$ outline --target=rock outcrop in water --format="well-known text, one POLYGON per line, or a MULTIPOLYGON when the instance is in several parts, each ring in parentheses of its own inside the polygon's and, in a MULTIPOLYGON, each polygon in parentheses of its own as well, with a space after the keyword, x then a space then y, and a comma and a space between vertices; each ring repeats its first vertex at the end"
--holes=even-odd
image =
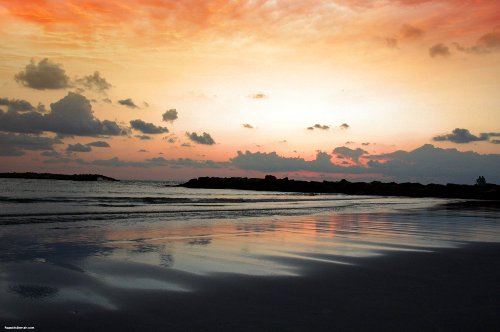
POLYGON ((83 181, 119 181, 113 178, 98 174, 78 174, 68 175, 64 174, 42 173, 27 172, 25 173, 18 173, 12 172, 14 173, 0 173, 0 178, 11 178, 34 179, 45 179, 60 180, 83 181))
POLYGON ((338 193, 354 195, 371 195, 394 196, 425 197, 454 198, 479 199, 488 200, 500 200, 500 186, 492 184, 487 184, 483 186, 450 184, 443 185, 437 184, 429 184, 425 185, 418 183, 385 183, 377 181, 369 182, 351 182, 343 180, 337 182, 327 181, 311 181, 291 180, 287 178, 279 179, 271 175, 267 175, 264 179, 260 178, 233 177, 229 178, 207 177, 201 177, 196 179, 192 179, 180 186, 191 188, 232 189, 266 191, 293 192, 316 193, 338 193))

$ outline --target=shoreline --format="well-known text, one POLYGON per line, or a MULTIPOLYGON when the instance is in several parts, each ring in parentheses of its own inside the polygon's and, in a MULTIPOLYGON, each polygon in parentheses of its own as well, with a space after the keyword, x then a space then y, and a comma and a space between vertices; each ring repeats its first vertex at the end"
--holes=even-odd
POLYGON ((444 198, 455 198, 500 201, 500 186, 492 184, 478 185, 468 185, 448 184, 444 185, 436 184, 429 184, 425 185, 418 183, 386 183, 375 181, 369 183, 363 182, 351 182, 344 180, 335 182, 329 181, 306 181, 289 179, 287 178, 280 179, 268 174, 265 178, 257 178, 235 177, 228 178, 212 177, 201 177, 193 179, 178 186, 190 188, 224 189, 288 192, 321 193, 332 193, 352 195, 397 196, 423 198, 427 197, 444 198))
MULTIPOLYGON (((136 275, 153 280, 174 275, 191 286, 191 292, 117 288, 94 280, 84 273, 46 264, 28 263, 17 268, 17 279, 32 279, 40 285, 48 278, 57 284, 95 291, 108 301, 109 307, 97 306, 90 303, 37 301, 36 296, 26 300, 22 310, 25 317, 18 319, 0 319, 5 326, 34 326, 37 331, 64 331, 68 330, 87 331, 157 330, 182 331, 360 331, 386 330, 427 331, 457 331, 499 330, 500 322, 497 313, 500 306, 500 294, 497 281, 500 277, 500 243, 467 243, 461 248, 435 248, 426 252, 392 252, 382 251, 380 256, 348 259, 353 265, 344 265, 305 260, 299 261, 303 275, 292 277, 255 276, 221 273, 199 276, 156 268, 141 264, 122 262, 112 268, 120 268, 122 274, 136 275)), ((22 293, 22 288, 11 287, 10 292, 22 293)))
POLYGON ((119 181, 119 180, 99 174, 66 174, 44 173, 26 172, 22 173, 12 172, 7 173, 0 173, 0 178, 19 179, 32 179, 55 180, 78 181, 119 181))
MULTIPOLYGON (((264 331, 415 331, 498 330, 500 255, 498 210, 477 211, 475 207, 465 207, 466 211, 434 209, 437 203, 454 203, 458 200, 361 197, 336 199, 287 194, 165 188, 160 184, 150 187, 127 185, 108 196, 109 187, 123 187, 116 184, 94 186, 82 183, 71 186, 53 181, 54 192, 46 192, 47 186, 33 186, 37 191, 23 198, 49 200, 47 206, 37 211, 32 203, 14 203, 11 211, 35 214, 23 220, 49 223, 14 225, 0 228, 0 324, 7 326, 32 326, 39 331, 264 331), (118 204, 117 216, 88 214, 98 212, 94 203, 108 203, 107 199, 118 204), (133 214, 120 206, 136 202, 146 202, 150 213, 133 214), (68 218, 59 216, 68 205, 70 213, 79 212, 84 214, 68 218), (189 213, 174 211, 176 205, 185 210, 183 197, 188 197, 189 213), (79 187, 96 189, 74 197, 79 187), (288 214, 297 202, 300 215, 288 214), (130 197, 130 188, 139 188, 139 195, 130 197), (269 213, 254 213, 259 208, 271 208, 269 213), (314 213, 323 206, 332 211, 326 213, 314 213), (170 218, 156 210, 171 210, 170 218), (58 203, 58 196, 65 196, 63 204, 58 203), (335 206, 346 207, 337 212, 335 206), (50 203, 55 196, 57 204, 50 203)), ((17 187, 19 181, 6 181, 21 194, 32 187, 17 187)))

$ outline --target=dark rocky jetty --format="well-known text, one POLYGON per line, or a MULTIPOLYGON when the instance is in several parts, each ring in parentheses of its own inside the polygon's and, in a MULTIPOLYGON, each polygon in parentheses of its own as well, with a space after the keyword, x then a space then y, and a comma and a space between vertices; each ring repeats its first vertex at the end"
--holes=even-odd
POLYGON ((10 178, 33 179, 43 179, 60 180, 83 181, 119 181, 113 178, 98 174, 78 174, 68 175, 64 174, 42 173, 27 172, 25 173, 17 173, 13 172, 11 173, 0 173, 0 178, 10 178))
POLYGON ((311 181, 291 180, 287 178, 279 179, 271 175, 267 175, 264 179, 260 178, 233 177, 229 178, 209 177, 200 177, 196 179, 192 179, 179 186, 191 188, 232 189, 266 191, 291 192, 318 193, 338 193, 354 195, 371 195, 394 196, 423 197, 456 198, 490 200, 496 200, 500 201, 500 186, 492 184, 472 185, 468 185, 448 184, 444 185, 436 184, 429 184, 425 185, 418 183, 394 183, 396 182, 385 183, 377 181, 369 182, 350 182, 346 180, 342 180, 337 182, 327 181, 311 181))

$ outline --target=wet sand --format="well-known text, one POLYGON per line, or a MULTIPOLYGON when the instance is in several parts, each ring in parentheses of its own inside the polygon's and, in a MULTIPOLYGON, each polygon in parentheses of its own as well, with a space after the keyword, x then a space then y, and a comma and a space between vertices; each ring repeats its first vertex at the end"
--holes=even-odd
POLYGON ((3 223, 0 228, 0 323, 4 326, 33 326, 38 331, 436 331, 500 331, 498 314, 500 306, 500 227, 498 210, 490 207, 465 205, 457 200, 369 197, 326 196, 304 197, 272 195, 227 191, 189 192, 185 189, 112 182, 94 199, 93 187, 86 183, 67 193, 72 199, 60 199, 62 189, 56 185, 47 203, 45 184, 33 195, 31 182, 16 194, 4 199, 3 223), (137 197, 129 197, 130 187, 144 191, 137 197), (133 208, 120 206, 144 200, 148 202, 133 208), (107 204, 112 203, 119 206, 95 206, 96 202, 107 204), (25 203, 25 198, 36 199, 34 203, 25 203))
MULTIPOLYGON (((93 270, 111 271, 121 278, 104 280, 95 278, 75 266, 60 266, 42 262, 4 264, 2 274, 9 288, 7 298, 0 300, 0 315, 3 326, 34 326, 37 331, 465 331, 500 331, 500 245, 489 243, 468 243, 465 247, 417 252, 382 251, 380 256, 358 258, 350 257, 347 265, 294 258, 276 257, 276 261, 291 260, 302 271, 299 276, 251 276, 242 274, 222 273, 199 275, 145 264, 95 258, 93 270), (141 289, 141 282, 149 285, 157 285, 156 289, 141 289), (51 294, 59 292, 60 301, 50 301, 51 294), (116 280, 121 280, 123 287, 115 287, 116 280), (130 288, 122 283, 128 279, 130 288)), ((346 257, 317 254, 316 259, 346 261, 346 257)))

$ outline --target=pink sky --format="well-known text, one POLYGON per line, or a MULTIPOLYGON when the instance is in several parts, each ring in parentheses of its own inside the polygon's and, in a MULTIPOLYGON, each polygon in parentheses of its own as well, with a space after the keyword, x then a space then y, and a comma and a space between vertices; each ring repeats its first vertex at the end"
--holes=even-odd
POLYGON ((0 171, 97 172, 121 178, 158 179, 184 179, 204 175, 259 176, 268 172, 306 178, 336 178, 464 182, 480 171, 499 182, 500 122, 500 99, 498 95, 500 71, 500 2, 492 0, 400 0, 280 1, 274 0, 222 1, 136 0, 108 1, 72 0, 0 1, 0 81, 2 85, 0 123, 0 171), (175 108, 177 118, 163 120, 163 114, 175 108), (445 170, 454 165, 466 165, 449 176, 445 170), (329 156, 320 168, 318 150, 329 156), (22 108, 15 100, 28 102, 32 107, 22 108), (107 128, 105 124, 113 123, 120 132, 107 128), (408 155, 389 154, 398 150, 407 151, 408 155), (400 170, 402 163, 414 176, 400 170), (92 142, 107 142, 106 148, 92 142), (419 149, 426 144, 434 147, 419 149))

